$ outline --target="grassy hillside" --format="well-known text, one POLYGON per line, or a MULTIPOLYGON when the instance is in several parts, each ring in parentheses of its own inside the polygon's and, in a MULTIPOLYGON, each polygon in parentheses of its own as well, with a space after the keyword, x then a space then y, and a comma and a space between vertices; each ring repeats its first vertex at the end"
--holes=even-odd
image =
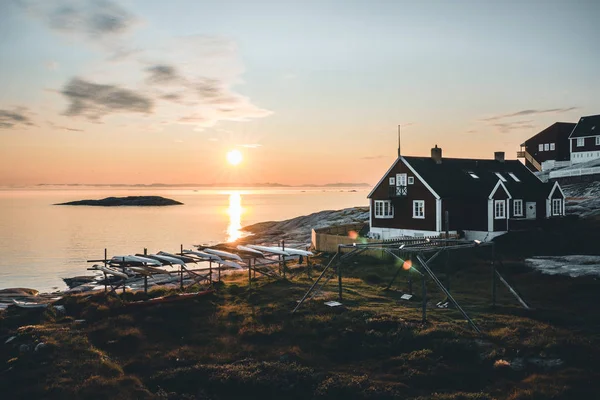
MULTIPOLYGON (((124 307, 119 299, 101 294, 63 298, 66 316, 54 310, 25 310, 12 307, 0 316, 0 391, 4 398, 88 398, 147 399, 306 398, 357 399, 386 398, 431 399, 561 399, 592 398, 600 387, 600 347, 599 282, 592 278, 572 278, 540 275, 516 261, 506 260, 504 273, 536 310, 525 312, 502 286, 498 291, 498 307, 490 309, 491 275, 486 253, 482 250, 452 253, 449 260, 452 293, 484 332, 480 336, 471 330, 456 310, 434 307, 444 297, 430 281, 428 287, 428 323, 421 324, 420 281, 414 280, 415 296, 410 302, 399 298, 407 289, 407 272, 403 272, 390 291, 383 290, 398 266, 370 258, 353 258, 344 267, 344 307, 330 308, 323 304, 323 299, 335 299, 337 289, 332 281, 323 295, 308 303, 292 316, 290 312, 311 283, 303 266, 293 266, 291 281, 270 281, 262 277, 247 288, 247 274, 231 275, 211 295, 175 303, 138 308, 124 307), (33 351, 38 343, 46 345, 33 351)), ((140 299, 145 295, 127 293, 126 300, 140 299)), ((442 273, 443 256, 436 268, 442 273)), ((165 294, 158 288, 150 296, 165 294)))

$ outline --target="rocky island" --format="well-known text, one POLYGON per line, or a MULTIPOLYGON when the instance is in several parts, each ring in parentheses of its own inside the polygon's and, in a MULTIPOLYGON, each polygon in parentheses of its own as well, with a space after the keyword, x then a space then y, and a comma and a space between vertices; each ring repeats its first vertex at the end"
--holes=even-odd
POLYGON ((183 203, 175 200, 158 196, 128 196, 126 197, 109 197, 98 200, 83 200, 54 204, 57 205, 92 206, 114 207, 115 206, 162 206, 183 205, 183 203))

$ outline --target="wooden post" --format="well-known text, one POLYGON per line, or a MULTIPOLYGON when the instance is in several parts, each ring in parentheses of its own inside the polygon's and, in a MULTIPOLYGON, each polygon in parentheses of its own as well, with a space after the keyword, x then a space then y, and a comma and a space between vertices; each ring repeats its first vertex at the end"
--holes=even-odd
MULTIPOLYGON (((446 252, 445 272, 446 276, 446 287, 449 292, 450 290, 450 281, 449 260, 449 253, 447 250, 446 252)), ((447 209, 445 212, 445 221, 446 239, 445 246, 448 246, 449 234, 449 212, 447 209)))
MULTIPOLYGON (((285 255, 281 258, 283 258, 282 266, 283 274, 283 278, 286 279, 286 259, 285 255)), ((281 241, 282 245, 282 250, 285 251, 285 240, 283 240, 281 241)))
POLYGON ((491 249, 492 255, 492 260, 491 264, 492 268, 492 307, 496 307, 496 277, 495 256, 495 245, 496 244, 492 243, 492 251, 491 249))
MULTIPOLYGON (((184 289, 183 282, 183 267, 184 266, 180 265, 180 290, 184 291, 182 290, 184 289)), ((181 243, 180 248, 180 254, 184 255, 183 254, 183 246, 181 243)))
POLYGON ((252 281, 251 274, 252 270, 251 266, 252 264, 252 260, 251 257, 248 261, 248 286, 251 287, 251 279, 252 281))
POLYGON ((308 279, 311 279, 311 270, 310 257, 308 256, 306 257, 307 261, 307 275, 308 279))
POLYGON ((338 274, 338 286, 339 298, 339 302, 342 302, 342 264, 341 262, 337 264, 338 274))
MULTIPOLYGON (((108 265, 107 254, 107 250, 105 247, 104 252, 104 266, 106 267, 108 265)), ((104 273, 105 281, 105 285, 104 283, 105 289, 104 291, 107 292, 107 276, 106 272, 102 272, 104 273)))
POLYGON ((426 318, 427 318, 426 314, 427 298, 427 292, 425 275, 423 273, 422 278, 422 323, 426 323, 426 318))
MULTIPOLYGON (((125 257, 122 258, 123 263, 122 267, 122 271, 125 275, 125 257)), ((123 281, 123 286, 122 293, 125 294, 125 284, 123 281)))
POLYGON ((212 280, 212 259, 209 259, 209 282, 212 286, 213 281, 212 280))
MULTIPOLYGON (((148 291, 148 276, 146 275, 144 275, 144 291, 146 295, 148 291)), ((147 255, 147 248, 144 248, 144 255, 147 255)))

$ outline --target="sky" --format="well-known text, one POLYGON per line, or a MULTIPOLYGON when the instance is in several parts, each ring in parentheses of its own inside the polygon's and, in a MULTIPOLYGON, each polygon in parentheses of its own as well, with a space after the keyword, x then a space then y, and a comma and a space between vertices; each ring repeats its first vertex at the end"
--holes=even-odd
POLYGON ((0 5, 0 186, 78 183, 109 184, 276 182, 289 185, 351 182, 375 184, 397 156, 398 129, 401 125, 402 155, 429 155, 434 144, 442 148, 445 157, 493 158, 494 151, 506 151, 506 158, 514 158, 521 143, 556 121, 577 122, 580 116, 600 114, 600 54, 598 50, 600 2, 594 0, 454 1, 353 0, 253 1, 121 0, 1 0, 0 5), (235 167, 226 163, 226 153, 237 148, 245 159, 235 167))

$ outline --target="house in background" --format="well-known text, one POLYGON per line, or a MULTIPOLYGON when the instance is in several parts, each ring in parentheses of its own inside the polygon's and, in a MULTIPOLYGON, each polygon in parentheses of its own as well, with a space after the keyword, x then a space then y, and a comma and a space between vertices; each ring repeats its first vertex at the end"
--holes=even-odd
POLYGON ((517 154, 517 158, 525 158, 525 164, 531 171, 538 172, 545 171, 556 168, 565 167, 571 165, 571 161, 570 142, 569 137, 576 125, 575 123, 556 122, 521 144, 521 149, 517 154))
POLYGON ((446 231, 464 234, 467 239, 488 240, 505 233, 515 226, 534 225, 542 219, 564 216, 564 195, 558 183, 543 183, 518 160, 504 160, 504 152, 497 152, 494 159, 474 159, 442 158, 442 149, 436 146, 431 149, 431 157, 399 156, 369 194, 370 208, 370 236, 382 239, 404 236, 436 236, 446 231))
POLYGON ((589 116, 581 117, 579 121, 573 130, 569 137, 570 142, 571 162, 573 164, 588 162, 596 159, 600 159, 600 115, 589 116))

